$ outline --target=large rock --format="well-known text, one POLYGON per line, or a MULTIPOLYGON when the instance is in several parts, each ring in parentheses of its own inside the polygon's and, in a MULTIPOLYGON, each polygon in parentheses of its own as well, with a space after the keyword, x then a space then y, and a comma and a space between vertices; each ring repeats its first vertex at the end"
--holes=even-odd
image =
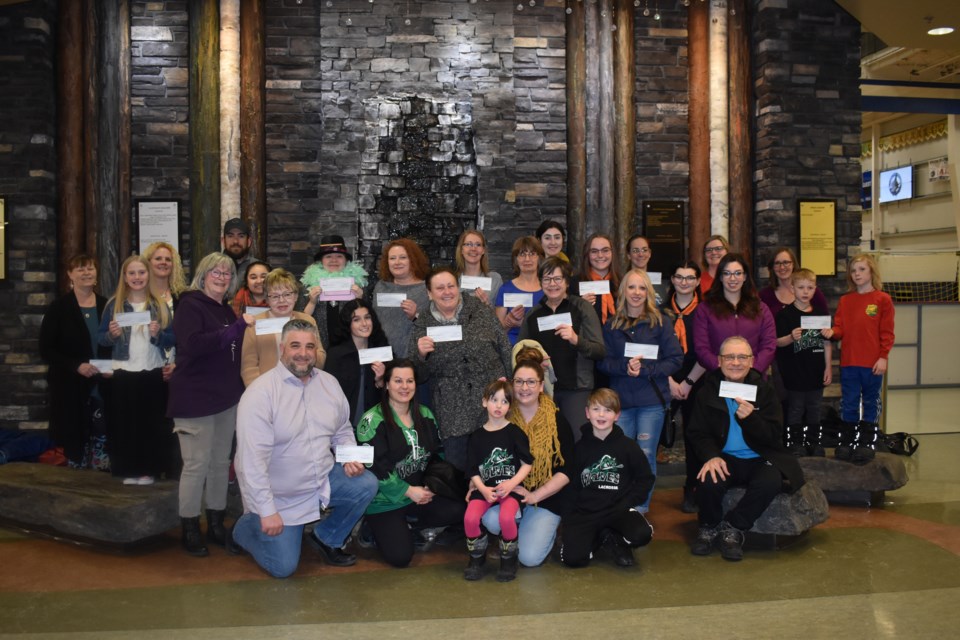
POLYGON ((867 492, 877 492, 897 489, 905 485, 909 478, 904 464, 897 455, 886 453, 877 453, 873 460, 863 465, 857 465, 830 457, 800 457, 799 461, 806 479, 817 483, 824 492, 858 491, 867 492))
MULTIPOLYGON (((823 492, 817 484, 808 480, 801 489, 791 494, 780 493, 755 523, 749 532, 778 536, 799 536, 818 524, 826 521, 829 516, 829 508, 827 500, 823 492)), ((742 487, 736 487, 729 490, 724 496, 723 509, 725 513, 740 501, 746 490, 742 487)))
POLYGON ((178 484, 173 481, 162 481, 149 486, 126 486, 106 473, 92 470, 77 470, 34 463, 12 463, 0 466, 0 518, 28 529, 61 535, 74 539, 124 545, 157 536, 179 525, 177 492, 178 484))

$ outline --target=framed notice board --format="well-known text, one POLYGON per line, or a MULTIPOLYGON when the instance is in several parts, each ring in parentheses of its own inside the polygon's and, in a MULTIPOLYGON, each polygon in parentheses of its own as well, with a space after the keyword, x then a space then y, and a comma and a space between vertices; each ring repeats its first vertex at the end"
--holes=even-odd
POLYGON ((138 253, 142 254, 151 243, 159 241, 167 242, 180 252, 179 240, 180 204, 178 200, 156 200, 142 199, 136 201, 137 222, 138 253))
POLYGON ((685 261, 684 242, 684 203, 680 201, 643 201, 642 208, 644 222, 643 233, 649 242, 652 254, 649 266, 651 271, 660 272, 668 271, 672 266, 685 261))
POLYGON ((798 204, 799 208, 799 260, 801 265, 820 276, 835 276, 837 260, 836 251, 836 200, 800 200, 798 204))

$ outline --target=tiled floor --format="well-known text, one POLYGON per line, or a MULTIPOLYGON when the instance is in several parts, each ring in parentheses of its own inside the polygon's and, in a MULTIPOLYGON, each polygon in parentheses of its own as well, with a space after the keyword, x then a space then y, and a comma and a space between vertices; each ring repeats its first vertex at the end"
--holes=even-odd
POLYGON ((777 552, 749 552, 740 564, 690 556, 686 545, 695 528, 695 517, 679 512, 679 477, 663 478, 655 494, 650 516, 656 531, 653 544, 635 553, 639 565, 625 571, 600 558, 586 570, 569 570, 551 561, 541 568, 522 570, 514 583, 467 583, 460 577, 466 556, 462 549, 438 549, 416 557, 414 566, 404 570, 388 569, 371 552, 363 552, 356 568, 333 570, 307 554, 294 578, 279 581, 265 577, 248 558, 227 556, 218 548, 206 559, 187 558, 178 548, 174 531, 165 547, 141 554, 123 555, 10 533, 0 533, 0 638, 202 638, 211 640, 255 638, 498 638, 506 634, 520 638, 608 638, 613 634, 652 638, 953 638, 960 627, 960 464, 960 435, 924 435, 917 455, 905 460, 912 478, 904 488, 888 493, 885 508, 831 507, 831 518, 795 544, 777 552))

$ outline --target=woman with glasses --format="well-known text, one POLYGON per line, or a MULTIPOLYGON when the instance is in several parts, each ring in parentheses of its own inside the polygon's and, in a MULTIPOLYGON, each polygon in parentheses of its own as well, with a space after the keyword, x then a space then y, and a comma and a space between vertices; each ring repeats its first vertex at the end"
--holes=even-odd
MULTIPOLYGON (((248 386, 261 375, 275 367, 279 360, 279 349, 283 322, 278 322, 272 319, 301 319, 317 326, 313 317, 293 310, 301 290, 293 274, 282 268, 271 270, 266 276, 264 287, 268 310, 254 316, 255 324, 246 329, 243 339, 241 373, 244 385, 248 386), (262 329, 258 332, 256 323, 260 323, 262 329), (268 324, 272 327, 269 331, 263 330, 268 324)), ((321 369, 326 355, 322 346, 318 345, 316 366, 321 369)))
POLYGON ((641 269, 647 272, 653 282, 654 291, 656 295, 656 302, 658 306, 662 304, 666 293, 666 283, 661 280, 659 283, 654 280, 661 275, 655 272, 650 272, 648 268, 652 253, 648 239, 644 236, 639 234, 635 234, 628 239, 626 245, 627 265, 625 271, 632 269, 641 269))
POLYGON ((584 244, 581 261, 577 292, 587 303, 593 306, 602 326, 616 313, 616 297, 620 284, 620 275, 612 241, 609 237, 603 234, 592 234, 584 244), (585 291, 582 286, 586 283, 608 281, 609 292, 600 294, 585 291))
MULTIPOLYGON (((793 251, 787 247, 779 247, 773 253, 768 263, 769 277, 768 285, 759 292, 759 297, 767 305, 775 319, 782 309, 792 304, 796 300, 791 279, 794 271, 799 268, 799 264, 793 251)), ((828 309, 828 304, 825 296, 818 287, 811 302, 815 308, 828 309)))
POLYGON ((713 235, 708 238, 704 245, 700 290, 702 294, 706 294, 711 288, 716 277, 718 266, 721 260, 731 249, 730 245, 725 237, 721 235, 713 235))
POLYGON ((695 349, 699 363, 709 372, 719 368, 718 356, 720 347, 724 340, 732 336, 745 336, 753 352, 753 367, 762 373, 772 364, 776 350, 776 332, 774 319, 767 306, 760 301, 747 261, 739 254, 729 253, 720 260, 718 267, 718 276, 697 309, 694 339, 695 349))
POLYGON ((469 229, 460 234, 455 251, 455 262, 457 275, 461 280, 461 288, 467 289, 463 284, 462 280, 464 276, 475 277, 484 277, 492 279, 489 291, 479 287, 469 288, 468 293, 476 297, 489 306, 493 306, 502 285, 502 278, 499 273, 490 271, 486 249, 487 245, 484 235, 477 229, 469 229))
MULTIPOLYGON (((514 402, 507 416, 508 420, 522 429, 527 436, 533 461, 532 469, 522 484, 513 490, 522 497, 525 508, 519 522, 518 540, 519 546, 518 559, 523 566, 532 567, 542 564, 553 548, 570 478, 568 468, 574 462, 574 444, 571 427, 554 402, 543 391, 544 371, 538 362, 519 360, 513 372, 514 402)), ((482 523, 491 534, 500 535, 499 506, 493 506, 483 516, 482 523)))
POLYGON ((543 260, 538 272, 544 296, 525 318, 520 330, 519 340, 531 339, 539 342, 551 359, 557 378, 554 390, 554 398, 561 412, 573 429, 574 440, 579 439, 580 432, 577 427, 585 421, 586 398, 594 388, 594 364, 605 356, 601 325, 597 315, 589 304, 579 296, 567 295, 572 275, 569 263, 557 257, 543 260))
POLYGON ((501 287, 495 299, 496 314, 505 330, 511 345, 515 345, 518 339, 520 327, 528 311, 536 305, 543 296, 537 272, 541 261, 546 256, 540 243, 534 236, 525 236, 517 239, 513 244, 511 256, 515 277, 501 287), (511 304, 507 305, 508 300, 511 304))
POLYGON ((230 456, 236 420, 236 407, 245 388, 240 373, 242 341, 245 329, 254 323, 254 318, 245 313, 238 317, 227 302, 236 286, 236 270, 233 258, 216 251, 200 260, 190 287, 181 297, 173 321, 173 330, 176 337, 177 363, 169 383, 168 415, 174 419, 174 430, 178 435, 183 463, 179 486, 179 512, 182 524, 182 545, 188 554, 198 557, 208 556, 208 550, 200 531, 200 513, 203 503, 207 506, 207 541, 223 547, 226 533, 223 523, 226 504, 230 456))
POLYGON ((336 378, 349 402, 351 422, 356 428, 363 414, 379 402, 384 383, 385 361, 377 361, 361 364, 359 351, 367 349, 389 346, 386 336, 376 313, 369 302, 362 298, 345 303, 340 310, 340 319, 341 327, 338 333, 343 336, 327 353, 324 370, 336 378))

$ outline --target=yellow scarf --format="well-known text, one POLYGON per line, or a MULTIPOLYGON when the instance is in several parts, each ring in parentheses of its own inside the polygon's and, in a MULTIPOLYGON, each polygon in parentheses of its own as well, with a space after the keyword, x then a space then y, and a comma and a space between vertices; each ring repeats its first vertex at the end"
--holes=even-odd
POLYGON ((519 410, 518 405, 514 404, 507 416, 509 420, 520 427, 528 437, 531 454, 533 458, 532 468, 523 485, 530 491, 537 489, 551 479, 554 467, 565 463, 561 452, 556 417, 557 407, 551 398, 545 394, 540 393, 537 412, 529 423, 525 421, 519 410))

